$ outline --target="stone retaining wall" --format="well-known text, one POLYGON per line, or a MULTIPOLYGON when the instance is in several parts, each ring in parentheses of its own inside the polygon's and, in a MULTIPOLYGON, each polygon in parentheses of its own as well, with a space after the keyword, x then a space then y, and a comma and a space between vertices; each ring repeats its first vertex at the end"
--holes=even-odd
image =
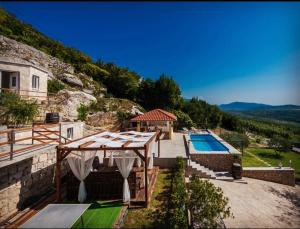
POLYGON ((203 166, 204 166, 214 171, 218 172, 223 171, 232 172, 232 165, 233 163, 237 163, 241 164, 241 160, 240 157, 236 157, 232 154, 228 153, 229 154, 202 154, 199 153, 195 154, 190 154, 190 156, 191 160, 196 162, 203 166))
POLYGON ((293 186, 295 186, 295 178, 294 169, 286 167, 282 168, 268 167, 244 167, 243 170, 243 177, 247 177, 252 178, 278 183, 293 186))
MULTIPOLYGON (((54 189, 54 174, 56 158, 56 151, 55 147, 50 147, 52 148, 45 149, 34 154, 34 155, 23 160, 0 168, 0 222, 4 220, 12 214, 19 210, 23 209, 35 202, 49 191, 54 189)), ((62 174, 65 175, 69 169, 69 168, 65 160, 62 167, 62 174)))

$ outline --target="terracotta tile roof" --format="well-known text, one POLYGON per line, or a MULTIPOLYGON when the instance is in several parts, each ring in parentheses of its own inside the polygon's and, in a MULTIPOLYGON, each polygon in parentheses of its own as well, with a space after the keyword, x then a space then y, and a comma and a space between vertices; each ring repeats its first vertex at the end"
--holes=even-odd
POLYGON ((154 109, 156 110, 152 110, 141 115, 135 117, 130 120, 133 121, 176 121, 177 119, 177 117, 173 114, 169 112, 165 111, 161 109, 154 109))

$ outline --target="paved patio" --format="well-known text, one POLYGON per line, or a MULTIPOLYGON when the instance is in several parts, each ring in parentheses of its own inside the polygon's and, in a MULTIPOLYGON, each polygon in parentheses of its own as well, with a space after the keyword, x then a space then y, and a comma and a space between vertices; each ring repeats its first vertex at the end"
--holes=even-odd
POLYGON ((230 206, 235 218, 233 219, 225 219, 224 221, 227 228, 300 228, 300 186, 293 187, 249 178, 242 178, 249 183, 246 184, 213 180, 209 180, 217 186, 221 187, 224 192, 224 195, 228 197, 230 206))
POLYGON ((186 157, 186 152, 182 133, 173 133, 173 139, 171 140, 161 140, 161 158, 175 158, 179 156, 186 157))

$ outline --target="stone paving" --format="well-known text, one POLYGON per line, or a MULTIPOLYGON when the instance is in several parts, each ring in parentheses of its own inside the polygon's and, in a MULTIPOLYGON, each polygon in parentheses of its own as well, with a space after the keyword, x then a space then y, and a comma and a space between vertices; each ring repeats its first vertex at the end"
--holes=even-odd
POLYGON ((227 228, 300 228, 300 187, 298 186, 293 187, 249 178, 243 178, 243 180, 247 182, 247 184, 214 180, 209 180, 217 186, 221 187, 224 192, 224 195, 228 197, 230 206, 235 218, 225 219, 224 221, 227 228))
POLYGON ((181 156, 185 158, 186 158, 186 151, 183 138, 183 134, 181 133, 173 133, 173 137, 172 140, 161 140, 161 158, 176 158, 177 156, 181 156))

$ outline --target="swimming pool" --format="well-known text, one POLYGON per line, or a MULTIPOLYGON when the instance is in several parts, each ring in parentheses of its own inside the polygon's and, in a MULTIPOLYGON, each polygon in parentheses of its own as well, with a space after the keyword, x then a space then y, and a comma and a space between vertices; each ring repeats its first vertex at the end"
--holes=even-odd
POLYGON ((229 151, 227 147, 226 147, 213 136, 210 134, 191 134, 190 136, 190 140, 192 143, 195 149, 195 150, 200 151, 215 151, 213 152, 220 151, 222 152, 227 151, 227 152, 229 151))

